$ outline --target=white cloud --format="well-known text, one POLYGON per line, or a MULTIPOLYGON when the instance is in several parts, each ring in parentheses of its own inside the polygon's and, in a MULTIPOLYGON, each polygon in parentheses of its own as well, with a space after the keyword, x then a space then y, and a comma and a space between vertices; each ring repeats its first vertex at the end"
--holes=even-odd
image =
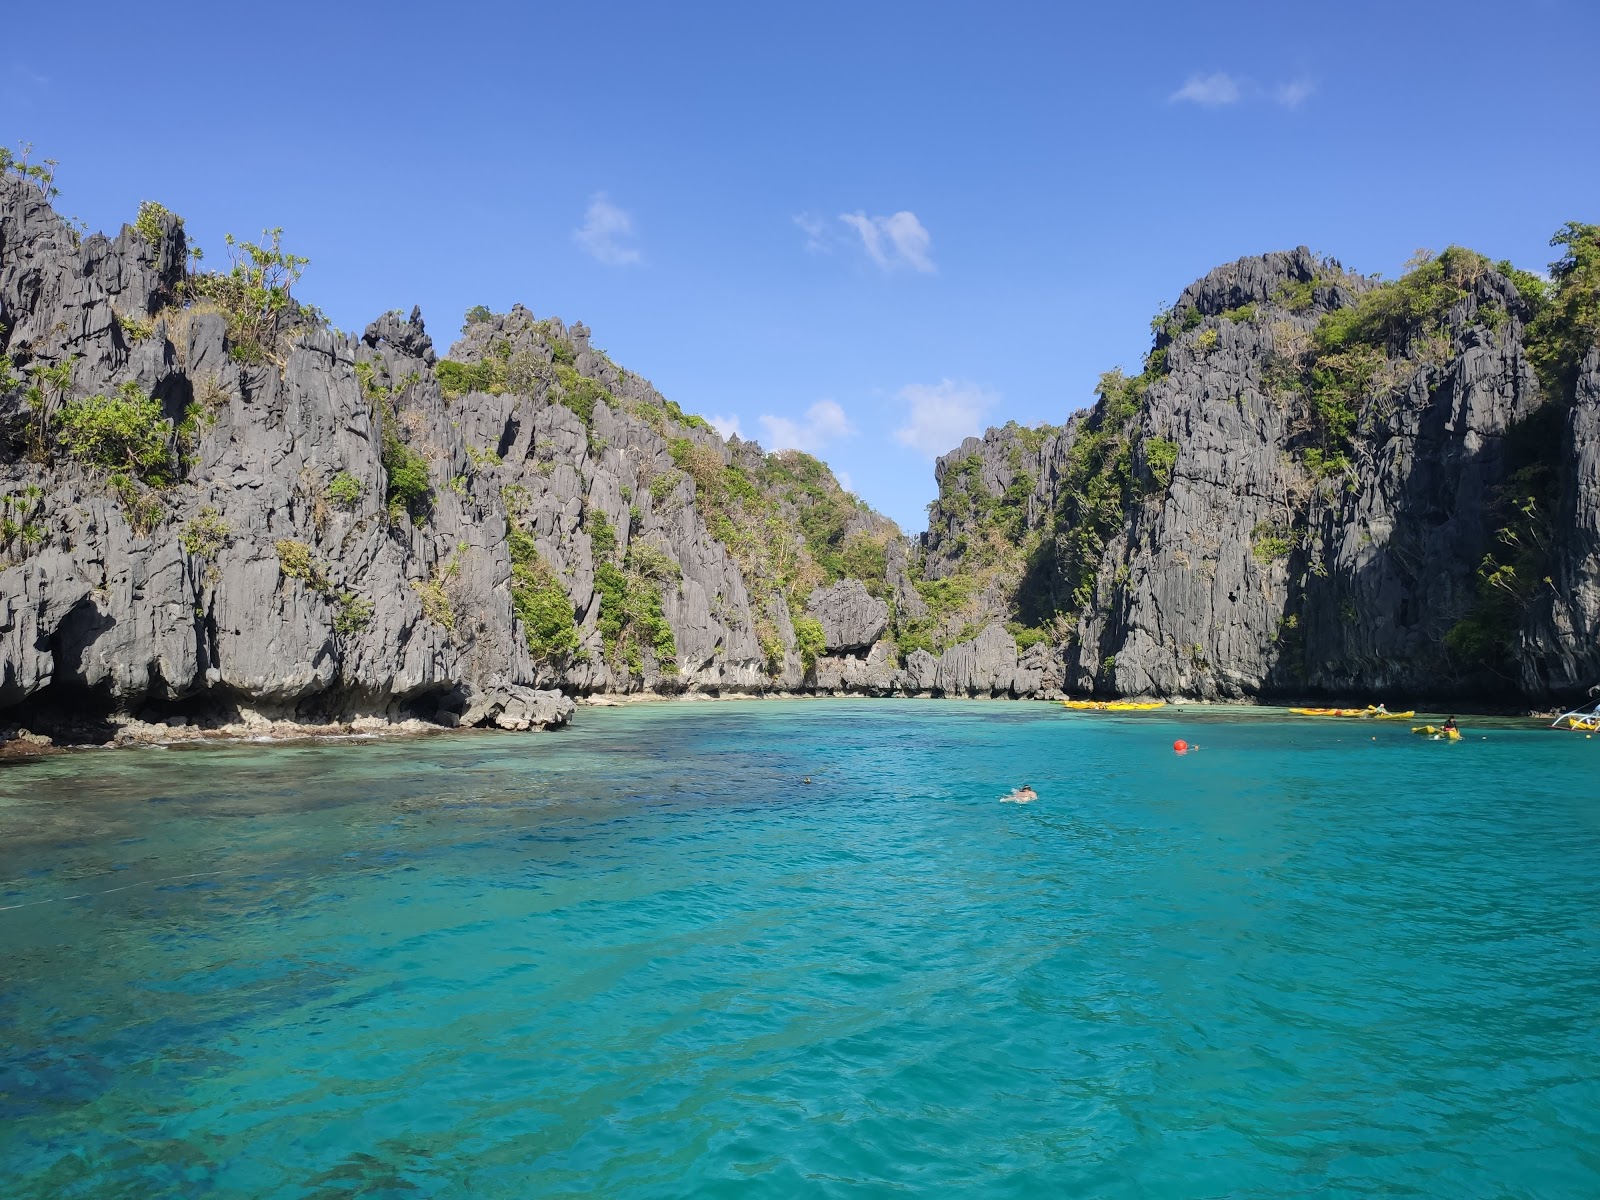
POLYGON ((1317 90, 1315 82, 1304 76, 1266 88, 1249 78, 1235 77, 1223 71, 1207 75, 1195 74, 1190 76, 1183 86, 1169 96, 1169 103, 1192 103, 1203 107, 1214 108, 1267 101, 1292 110, 1297 108, 1317 90))
POLYGON ((851 493, 855 492, 853 481, 849 473, 842 470, 835 470, 834 475, 836 480, 844 491, 851 493))
POLYGON ((1169 97, 1169 102, 1189 102, 1208 107, 1224 106, 1236 103, 1241 99, 1241 87, 1239 82, 1226 73, 1218 72, 1208 76, 1192 75, 1184 85, 1169 97))
POLYGON ((945 379, 936 385, 910 384, 900 390, 899 397, 908 407, 906 422, 894 432, 896 439, 931 458, 948 452, 966 437, 981 434, 986 413, 1000 400, 997 394, 979 384, 945 379))
POLYGON ((1316 91, 1315 82, 1303 77, 1275 87, 1273 91, 1273 101, 1286 108, 1295 109, 1316 91))
POLYGON ((868 216, 860 210, 852 214, 841 214, 838 219, 856 231, 868 256, 882 269, 891 270, 906 266, 923 273, 933 273, 936 269, 929 255, 931 236, 912 211, 901 211, 889 216, 868 216))
POLYGON ((634 225, 632 217, 628 212, 611 203, 604 192, 597 192, 592 197, 586 213, 584 225, 573 231, 573 240, 596 260, 608 265, 626 265, 638 263, 641 258, 639 250, 626 242, 634 236, 634 225))
POLYGON ((824 218, 812 212, 805 212, 792 217, 794 224, 806 234, 806 249, 809 254, 832 253, 832 238, 828 224, 824 218))
POLYGON ((726 439, 736 436, 742 437, 743 433, 740 418, 736 415, 712 415, 707 419, 720 436, 726 439))
POLYGON ((798 421, 785 417, 764 413, 758 418, 765 431, 767 446, 770 450, 792 449, 806 451, 814 451, 833 441, 852 435, 857 431, 839 404, 829 399, 823 399, 810 406, 802 420, 798 421))

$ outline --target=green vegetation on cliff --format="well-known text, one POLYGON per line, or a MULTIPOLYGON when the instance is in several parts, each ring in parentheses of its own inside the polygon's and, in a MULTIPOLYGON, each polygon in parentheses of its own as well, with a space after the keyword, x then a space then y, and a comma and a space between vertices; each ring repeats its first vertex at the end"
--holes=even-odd
POLYGON ((1135 458, 1140 442, 1136 419, 1155 374, 1149 370, 1131 379, 1115 369, 1102 376, 1097 388, 1101 401, 1082 426, 1069 451, 1050 538, 1060 592, 1052 596, 1051 617, 1062 611, 1080 612, 1092 602, 1096 574, 1109 541, 1119 531, 1128 504, 1137 496, 1135 458))
MULTIPOLYGON (((264 231, 261 242, 238 241, 231 233, 224 236, 233 262, 229 271, 190 275, 183 286, 186 299, 213 304, 227 319, 230 353, 239 361, 252 364, 265 362, 272 356, 277 335, 285 320, 299 310, 290 296, 292 287, 301 277, 310 259, 284 251, 281 242, 282 228, 264 231)), ((160 231, 159 216, 142 205, 139 219, 141 233, 157 245, 160 231), (157 237, 151 237, 147 229, 153 230, 157 237)))
MULTIPOLYGON (((353 368, 379 434, 380 458, 386 481, 385 501, 392 521, 398 523, 407 516, 418 526, 426 521, 433 497, 428 459, 409 444, 401 436, 398 414, 401 393, 418 378, 412 375, 398 384, 382 385, 377 383, 374 365, 368 361, 358 361, 353 368)), ((346 475, 344 479, 336 478, 330 488, 330 498, 343 505, 352 504, 359 495, 359 482, 346 475)))
MULTIPOLYGON (((715 446, 685 438, 674 438, 668 444, 677 471, 694 481, 696 504, 710 533, 725 545, 738 564, 752 594, 775 593, 784 595, 792 611, 801 609, 813 589, 848 576, 861 579, 875 596, 886 591, 886 544, 892 532, 886 521, 870 528, 852 528, 870 516, 870 509, 840 488, 824 464, 798 450, 768 453, 751 472, 738 462, 727 462, 715 446)), ((766 648, 769 670, 777 671, 782 656, 774 651, 777 633, 765 616, 759 618, 758 637, 766 648)), ((676 481, 664 474, 651 483, 652 496, 659 504, 676 481)))
POLYGON ((512 562, 511 593, 515 614, 522 623, 527 646, 535 661, 562 662, 578 651, 579 641, 573 606, 559 578, 539 554, 533 536, 513 523, 508 534, 508 545, 512 562))
POLYGON ((615 667, 624 666, 632 676, 643 673, 642 647, 649 647, 662 673, 671 675, 678 671, 675 637, 662 609, 662 589, 680 573, 675 562, 647 542, 631 542, 619 566, 616 558, 619 542, 615 529, 600 511, 591 508, 585 513, 584 528, 588 531, 595 565, 595 589, 600 601, 597 625, 602 637, 606 659, 615 667))
POLYGON ((1551 284, 1543 290, 1544 303, 1537 305, 1536 315, 1528 330, 1528 352, 1549 395, 1566 401, 1572 397, 1580 362, 1600 340, 1600 225, 1569 222, 1552 237, 1551 244, 1565 251, 1550 267, 1551 284))
POLYGON ((1566 412, 1575 400, 1575 384, 1581 360, 1600 342, 1600 226, 1570 222, 1555 234, 1550 244, 1565 251, 1550 267, 1549 285, 1524 271, 1514 281, 1534 315, 1523 336, 1527 353, 1538 374, 1544 393, 1544 404, 1510 430, 1505 440, 1509 480, 1495 494, 1497 533, 1478 568, 1477 595, 1470 611, 1446 634, 1446 647, 1464 663, 1480 666, 1507 680, 1515 679, 1517 641, 1525 613, 1541 588, 1553 586, 1548 572, 1550 552, 1556 540, 1555 521, 1564 499, 1561 460, 1566 412))
POLYGON ((129 382, 113 396, 97 395, 65 404, 56 418, 58 444, 68 456, 93 468, 127 474, 141 482, 157 487, 171 484, 175 477, 172 447, 173 428, 158 401, 146 395, 135 383, 129 382))
POLYGON ((631 673, 640 674, 643 666, 641 646, 648 644, 663 674, 677 673, 676 646, 673 631, 663 615, 661 600, 661 582, 647 577, 630 563, 624 570, 610 561, 599 564, 595 574, 595 587, 600 599, 598 623, 608 661, 625 664, 631 673))

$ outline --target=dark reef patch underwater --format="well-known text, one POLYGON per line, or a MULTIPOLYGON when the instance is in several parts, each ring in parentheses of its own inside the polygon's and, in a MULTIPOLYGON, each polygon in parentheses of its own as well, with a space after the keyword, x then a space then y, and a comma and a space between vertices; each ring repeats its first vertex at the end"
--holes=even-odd
POLYGON ((1415 739, 1401 723, 1066 713, 1053 706, 843 700, 597 709, 562 736, 469 735, 409 742, 156 750, 61 758, 0 772, 0 1158, 8 1196, 923 1196, 1274 1197, 1297 1195, 1593 1196, 1600 1193, 1600 835, 1596 742, 1522 727, 1471 728, 1458 746, 1415 739), (996 801, 1024 779, 1042 795, 1026 808, 996 801))

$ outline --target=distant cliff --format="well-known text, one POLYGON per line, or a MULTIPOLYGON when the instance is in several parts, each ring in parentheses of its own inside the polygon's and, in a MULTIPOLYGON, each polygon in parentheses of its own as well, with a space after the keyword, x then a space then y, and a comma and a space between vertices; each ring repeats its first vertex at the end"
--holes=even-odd
POLYGON ((1559 232, 1551 282, 1456 247, 1418 263, 1402 280, 1378 284, 1301 250, 1236 261, 1190 286, 1156 322, 1154 346, 1139 377, 1105 376, 1096 405, 1059 428, 989 430, 938 461, 939 493, 924 540, 927 574, 965 588, 965 619, 1009 621, 1021 638, 1053 648, 1045 679, 1073 692, 1230 698, 1307 696, 1456 698, 1511 705, 1581 698, 1600 678, 1600 227, 1572 225, 1559 232))
POLYGON ((1600 354, 1592 343, 1592 231, 1576 226, 1573 266, 1551 286, 1455 250, 1381 287, 1300 251, 1238 262, 1191 286, 1162 318, 1143 374, 1105 378, 1098 404, 1058 428, 992 430, 941 460, 928 534, 913 540, 844 491, 818 460, 728 440, 593 347, 585 326, 476 308, 442 359, 417 314, 385 313, 357 336, 334 330, 294 289, 304 264, 270 237, 234 246, 231 270, 201 272, 178 217, 150 203, 114 238, 79 235, 55 213, 43 181, 9 172, 0 188, 0 721, 45 726, 120 714, 214 722, 255 715, 309 721, 369 715, 458 723, 551 724, 538 693, 844 691, 1023 696, 1062 691, 1220 696, 1399 693, 1536 700, 1577 694, 1600 677, 1600 354))

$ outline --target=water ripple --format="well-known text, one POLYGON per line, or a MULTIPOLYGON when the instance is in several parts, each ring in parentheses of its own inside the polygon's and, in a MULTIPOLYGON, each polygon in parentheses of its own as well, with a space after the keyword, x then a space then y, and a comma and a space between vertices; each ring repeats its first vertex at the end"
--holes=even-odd
POLYGON ((604 1196, 1591 1197, 1600 1193, 1600 812, 1593 744, 1503 728, 1460 747, 1310 722, 1207 720, 1196 756, 1166 750, 1194 719, 1070 716, 1042 705, 839 702, 591 710, 569 735, 246 748, 50 760, 0 777, 0 1122, 8 1196, 604 1196), (994 802, 1023 777, 1043 796, 1025 809, 994 802))

